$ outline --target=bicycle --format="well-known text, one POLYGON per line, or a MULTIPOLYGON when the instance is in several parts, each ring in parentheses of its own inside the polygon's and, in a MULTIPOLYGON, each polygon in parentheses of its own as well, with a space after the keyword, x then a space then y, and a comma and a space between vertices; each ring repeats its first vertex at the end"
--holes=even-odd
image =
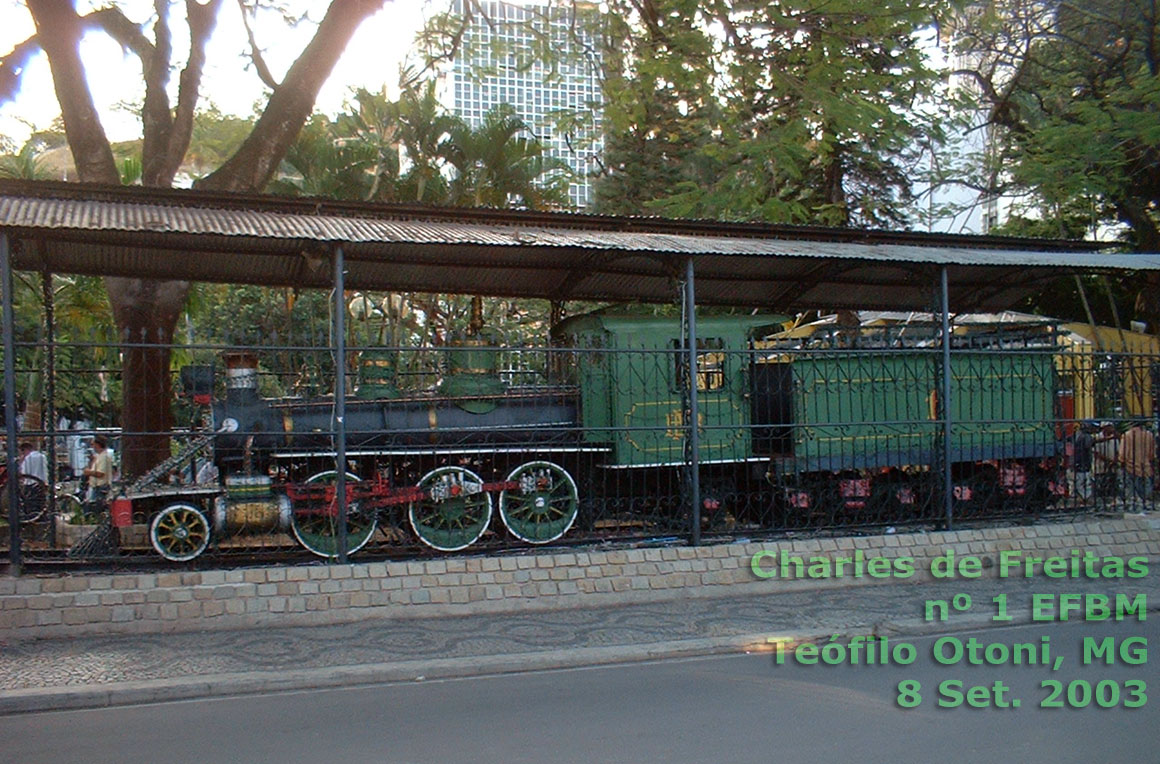
MULTIPOLYGON (((49 506, 47 486, 43 480, 34 475, 20 474, 17 490, 17 502, 20 524, 35 523, 45 519, 49 506)), ((84 504, 81 495, 83 486, 70 491, 65 483, 58 483, 55 492, 57 514, 69 517, 78 517, 84 513, 84 504)), ((0 464, 0 489, 3 493, 3 497, 0 501, 4 508, 4 519, 7 520, 7 495, 8 472, 6 466, 0 464)))

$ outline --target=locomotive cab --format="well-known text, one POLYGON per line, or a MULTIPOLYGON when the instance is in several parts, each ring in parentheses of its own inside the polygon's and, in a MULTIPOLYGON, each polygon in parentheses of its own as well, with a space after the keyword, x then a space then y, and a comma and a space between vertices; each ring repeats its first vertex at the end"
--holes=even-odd
MULTIPOLYGON (((685 462, 688 354, 678 318, 598 312, 567 318, 554 329, 553 346, 572 350, 572 370, 581 393, 581 418, 586 440, 612 444, 614 468, 678 466, 685 462)), ((701 460, 705 463, 747 462, 753 458, 751 426, 754 422, 750 375, 751 339, 783 325, 787 317, 769 314, 752 316, 697 316, 696 378, 698 394, 701 460)))

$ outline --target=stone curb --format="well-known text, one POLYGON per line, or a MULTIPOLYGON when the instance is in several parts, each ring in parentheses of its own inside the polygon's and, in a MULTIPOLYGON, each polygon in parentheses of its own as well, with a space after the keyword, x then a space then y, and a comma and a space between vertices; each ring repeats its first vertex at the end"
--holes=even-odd
MULTIPOLYGON (((0 691, 0 715, 100 708, 208 698, 323 689, 342 689, 395 683, 522 673, 526 672, 633 663, 664 659, 756 652, 772 652, 770 632, 603 647, 578 648, 514 654, 415 660, 275 672, 249 672, 80 686, 62 686, 0 691)), ((988 613, 966 614, 946 622, 928 622, 920 618, 881 621, 868 628, 816 631, 799 630, 776 634, 777 640, 824 642, 835 636, 841 639, 870 634, 878 636, 922 636, 1025 624, 1031 622, 1029 609, 1011 611, 1012 620, 996 625, 988 613)), ((1160 602, 1149 603, 1149 612, 1160 610, 1160 602)))

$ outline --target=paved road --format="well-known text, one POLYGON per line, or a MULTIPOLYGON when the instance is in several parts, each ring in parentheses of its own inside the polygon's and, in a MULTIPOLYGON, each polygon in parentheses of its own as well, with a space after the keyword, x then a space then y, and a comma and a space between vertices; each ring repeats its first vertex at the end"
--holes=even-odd
POLYGON ((924 626, 923 607, 925 600, 950 600, 958 593, 970 593, 975 604, 970 613, 950 611, 948 629, 990 622, 992 596, 1005 593, 1017 623, 1033 592, 1145 593, 1151 608, 1160 604, 1160 576, 1141 580, 1123 581, 1056 579, 957 580, 920 584, 907 583, 685 600, 621 606, 415 619, 377 619, 342 625, 311 627, 273 627, 204 633, 116 635, 0 643, 0 712, 30 709, 14 701, 57 692, 62 703, 89 691, 92 705, 275 689, 309 688, 424 676, 457 676, 488 671, 596 663, 653 656, 726 650, 774 634, 888 633, 899 628, 911 633, 924 626))
MULTIPOLYGON (((908 667, 777 666, 769 654, 736 655, 461 679, 394 683, 372 687, 283 693, 103 709, 26 714, 0 718, 5 761, 29 762, 253 762, 381 761, 386 762, 827 762, 855 760, 871 762, 1157 762, 1160 758, 1155 730, 1160 722, 1160 676, 1155 658, 1144 665, 1082 666, 1079 659, 1082 636, 1143 636, 1156 646, 1160 630, 1156 618, 1145 623, 1040 625, 984 630, 973 635, 987 642, 1039 644, 1045 634, 1064 663, 1056 673, 1042 666, 942 666, 930 658, 934 636, 910 639, 920 657, 908 667), (1141 708, 1039 708, 1048 691, 1039 687, 1043 679, 1114 681, 1126 700, 1127 680, 1144 680, 1155 695, 1141 708), (1020 708, 937 708, 937 683, 952 678, 992 688, 997 680, 1010 688, 1004 699, 1021 698, 1020 708), (896 684, 903 679, 917 679, 924 687, 922 705, 906 711, 896 705, 896 684)), ((964 642, 971 633, 953 635, 964 642)))

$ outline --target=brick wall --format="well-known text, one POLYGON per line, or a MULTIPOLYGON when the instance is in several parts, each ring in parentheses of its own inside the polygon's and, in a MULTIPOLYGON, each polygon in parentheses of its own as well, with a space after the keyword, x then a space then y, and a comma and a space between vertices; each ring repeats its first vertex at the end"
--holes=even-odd
POLYGON ((0 577, 0 637, 16 639, 116 632, 162 632, 278 625, 328 624, 372 618, 459 614, 636 602, 694 596, 735 595, 798 588, 880 583, 879 579, 782 580, 757 578, 750 567, 751 559, 759 550, 803 556, 846 557, 861 549, 865 556, 914 557, 918 574, 912 580, 922 580, 931 559, 948 551, 992 560, 999 551, 1019 549, 1038 554, 1065 554, 1081 548, 1099 555, 1144 555, 1160 559, 1160 522, 1153 518, 1129 516, 1085 522, 1008 528, 681 547, 431 559, 424 561, 258 568, 222 571, 0 577))

